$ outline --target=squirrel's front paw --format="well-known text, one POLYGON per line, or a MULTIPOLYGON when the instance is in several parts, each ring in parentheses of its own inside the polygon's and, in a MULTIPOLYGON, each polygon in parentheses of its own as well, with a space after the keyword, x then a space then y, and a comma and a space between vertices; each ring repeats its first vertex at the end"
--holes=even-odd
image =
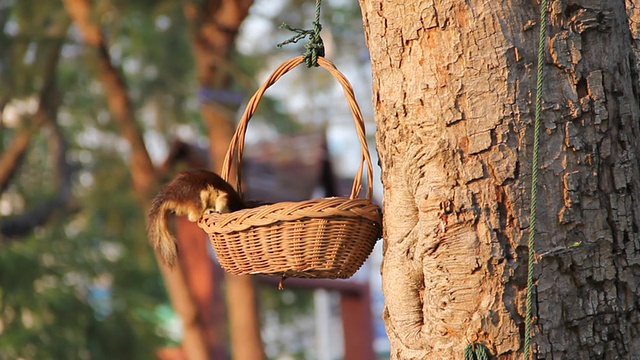
POLYGON ((216 214, 220 214, 220 211, 218 211, 212 208, 208 208, 203 212, 203 216, 208 215, 216 214))

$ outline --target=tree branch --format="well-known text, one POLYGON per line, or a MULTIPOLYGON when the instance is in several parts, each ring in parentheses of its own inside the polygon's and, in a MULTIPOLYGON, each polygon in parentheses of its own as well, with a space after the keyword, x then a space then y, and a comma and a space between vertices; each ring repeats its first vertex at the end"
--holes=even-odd
MULTIPOLYGON (((198 6, 193 3, 186 4, 183 11, 190 24, 195 24, 191 29, 192 46, 196 63, 198 81, 201 89, 222 88, 228 87, 231 77, 229 62, 229 55, 241 24, 248 14, 249 9, 253 2, 252 0, 209 0, 198 6)), ((261 341, 255 291, 250 276, 237 276, 225 273, 228 318, 230 323, 231 352, 235 357, 245 359, 265 359, 261 341)), ((226 153, 228 144, 234 132, 233 122, 230 116, 231 112, 223 106, 210 102, 201 102, 201 112, 208 129, 212 165, 214 169, 219 169, 226 153)))
MULTIPOLYGON (((42 125, 48 122, 53 124, 58 105, 56 96, 55 81, 56 71, 59 61, 60 55, 60 51, 65 39, 61 36, 56 36, 52 48, 47 54, 47 58, 43 63, 45 64, 42 75, 44 85, 40 91, 38 108, 36 113, 33 117, 33 122, 29 126, 25 126, 20 129, 6 150, 3 150, 0 160, 0 193, 4 192, 8 185, 19 169, 23 158, 33 135, 40 129, 42 125)), ((68 21, 60 26, 58 32, 62 34, 66 33, 69 26, 68 21)), ((3 101, 2 108, 6 105, 3 101)))
MULTIPOLYGON (((197 75, 200 88, 205 89, 227 87, 230 77, 229 55, 242 22, 246 17, 253 2, 249 0, 236 1, 232 0, 219 1, 209 0, 199 6, 193 3, 188 3, 184 8, 185 16, 190 24, 195 24, 191 29, 192 46, 196 64, 197 75)), ((201 113, 209 131, 212 169, 219 169, 225 156, 228 143, 235 131, 230 117, 232 112, 220 105, 210 102, 201 102, 201 113)))
MULTIPOLYGON (((12 179, 17 173, 34 134, 45 125, 51 132, 49 137, 50 153, 54 155, 53 161, 55 165, 57 189, 54 195, 31 208, 23 214, 6 217, 0 222, 0 234, 3 240, 14 239, 28 234, 36 227, 44 224, 57 214, 68 209, 69 202, 71 198, 71 170, 66 160, 66 142, 57 125, 56 119, 59 102, 55 78, 60 52, 64 39, 60 37, 48 54, 48 59, 43 62, 45 66, 43 73, 44 85, 40 92, 38 108, 30 125, 20 129, 9 147, 0 158, 0 193, 4 191, 12 179)), ((69 26, 68 22, 60 27, 61 32, 65 33, 69 26)))
MULTIPOLYGON (((131 147, 131 159, 129 165, 133 182, 133 188, 138 197, 141 208, 146 210, 157 188, 158 178, 154 167, 145 146, 142 135, 136 124, 134 114, 123 77, 113 65, 110 57, 105 39, 99 27, 90 20, 91 8, 88 0, 64 0, 65 7, 72 18, 87 44, 97 49, 98 76, 103 85, 109 109, 120 130, 122 137, 127 140, 131 147)), ((184 273, 177 267, 171 270, 161 261, 157 261, 173 307, 183 320, 184 334, 182 346, 187 357, 194 360, 203 360, 207 358, 207 351, 202 330, 194 319, 198 313, 195 303, 186 283, 184 273)))
POLYGON ((18 131, 8 148, 4 150, 0 159, 0 193, 3 193, 6 189, 19 168, 30 143, 32 136, 35 131, 32 127, 27 128, 25 127, 18 131))
POLYGON ((131 154, 130 167, 134 188, 145 208, 152 195, 150 192, 155 190, 157 181, 154 166, 146 149, 141 132, 136 123, 131 103, 127 93, 127 88, 123 77, 112 63, 106 42, 99 26, 91 22, 90 16, 91 12, 89 0, 64 0, 65 7, 73 20, 86 43, 97 50, 98 76, 104 88, 106 99, 111 113, 120 130, 121 134, 131 146, 131 154))
POLYGON ((57 214, 69 209, 69 205, 71 198, 71 178, 72 172, 70 167, 66 160, 66 151, 67 147, 66 142, 56 124, 51 123, 46 126, 51 130, 50 139, 50 144, 56 165, 57 190, 54 195, 49 198, 44 200, 23 214, 7 217, 0 222, 0 233, 5 241, 27 235, 36 227, 44 224, 57 214))

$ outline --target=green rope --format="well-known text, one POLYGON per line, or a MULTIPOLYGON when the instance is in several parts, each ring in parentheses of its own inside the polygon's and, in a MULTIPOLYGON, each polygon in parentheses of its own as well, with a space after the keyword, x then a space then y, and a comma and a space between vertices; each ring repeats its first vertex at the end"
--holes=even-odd
POLYGON ((534 258, 535 257, 534 246, 536 221, 537 199, 538 161, 541 111, 542 107, 541 105, 542 101, 541 97, 542 91, 545 46, 546 34, 546 22, 547 0, 541 0, 540 9, 540 31, 538 48, 537 71, 536 96, 536 103, 534 125, 534 135, 532 165, 532 176, 531 195, 529 235, 528 240, 528 265, 526 297, 525 337, 524 342, 524 359, 529 360, 530 358, 532 315, 533 282, 534 258))
POLYGON ((312 29, 307 30, 296 28, 292 28, 284 22, 280 27, 287 30, 298 33, 291 38, 281 43, 277 44, 277 47, 281 47, 288 44, 297 42, 309 35, 309 40, 305 47, 306 51, 303 54, 304 60, 307 67, 317 67, 319 66, 317 62, 318 57, 324 57, 325 53, 324 45, 320 33, 322 29, 322 25, 320 23, 320 16, 321 0, 316 0, 315 19, 312 24, 312 29))
POLYGON ((478 344, 468 344, 464 351, 464 360, 488 360, 488 353, 487 349, 484 345, 478 344))

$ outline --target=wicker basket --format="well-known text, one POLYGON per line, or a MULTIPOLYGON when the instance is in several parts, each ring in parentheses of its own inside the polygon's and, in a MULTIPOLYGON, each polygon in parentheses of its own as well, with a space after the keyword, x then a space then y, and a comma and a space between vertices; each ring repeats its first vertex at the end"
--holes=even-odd
MULTIPOLYGON (((284 202, 246 209, 226 214, 214 214, 203 216, 198 224, 208 234, 221 266, 228 272, 239 275, 254 274, 276 275, 286 277, 327 278, 349 278, 359 269, 371 252, 381 233, 381 212, 379 207, 372 203, 372 166, 365 137, 363 117, 357 104, 350 83, 328 59, 318 58, 318 64, 332 74, 342 86, 354 119, 355 126, 362 150, 361 162, 353 183, 350 198, 337 197, 317 199, 299 202, 284 202), (366 198, 358 198, 365 166, 367 171, 366 198)), ((302 56, 283 62, 256 92, 250 100, 231 141, 220 176, 229 182, 232 162, 235 157, 238 173, 237 190, 242 191, 240 168, 241 169, 245 135, 248 123, 266 89, 275 83, 283 75, 303 62, 302 56)))

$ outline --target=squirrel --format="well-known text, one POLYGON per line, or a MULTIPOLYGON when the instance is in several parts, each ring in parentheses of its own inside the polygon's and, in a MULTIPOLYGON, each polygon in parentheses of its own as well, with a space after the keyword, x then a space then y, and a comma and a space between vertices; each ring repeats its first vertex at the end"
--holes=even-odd
POLYGON ((163 186, 158 194, 153 200, 148 215, 148 226, 149 240, 156 251, 170 268, 175 265, 178 253, 177 242, 168 229, 169 214, 172 212, 178 215, 187 215, 189 221, 196 222, 204 215, 213 212, 226 213, 242 209, 246 206, 232 186, 215 173, 204 169, 193 169, 180 172, 173 180, 163 186))

